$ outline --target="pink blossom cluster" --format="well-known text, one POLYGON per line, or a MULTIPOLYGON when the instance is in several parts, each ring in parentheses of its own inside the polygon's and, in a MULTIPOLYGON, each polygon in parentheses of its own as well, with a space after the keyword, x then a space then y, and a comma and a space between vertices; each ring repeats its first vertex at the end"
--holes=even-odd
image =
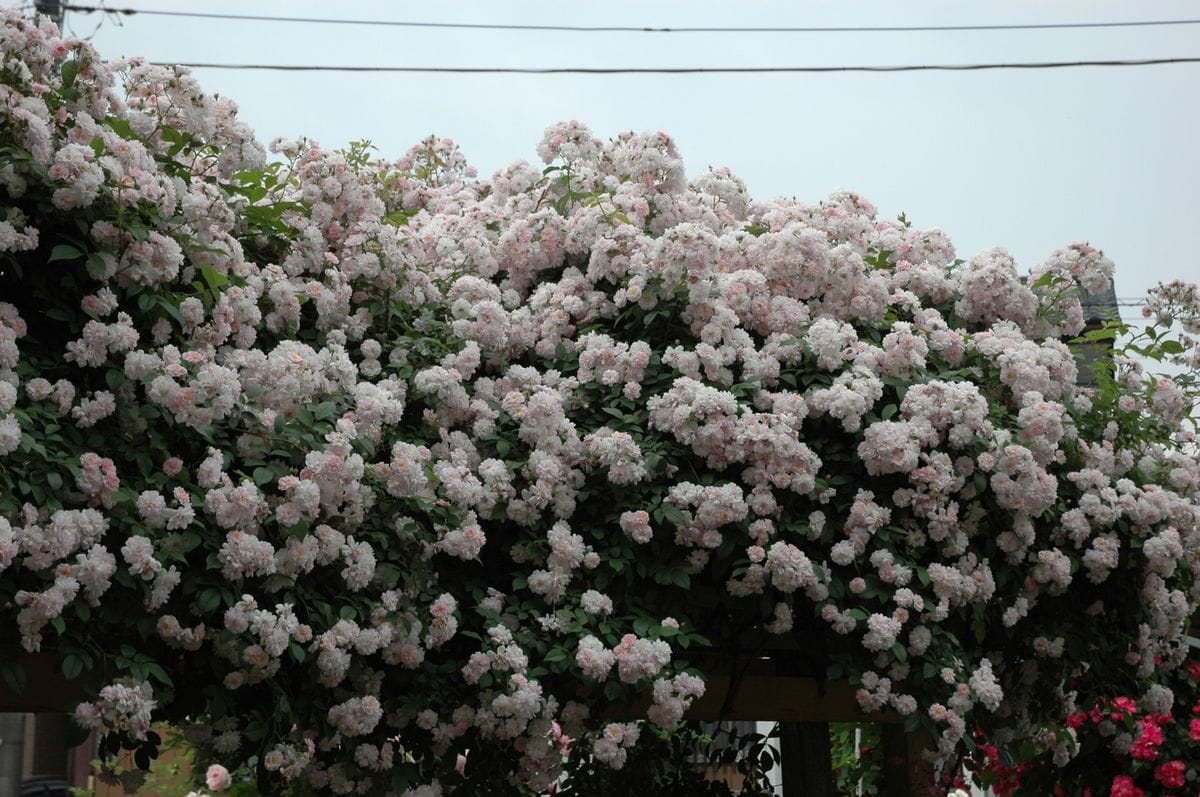
POLYGON ((134 739, 143 739, 150 728, 152 712, 156 705, 150 685, 144 681, 120 680, 102 688, 95 702, 82 702, 76 707, 75 718, 83 727, 95 729, 101 726, 126 732, 134 739))

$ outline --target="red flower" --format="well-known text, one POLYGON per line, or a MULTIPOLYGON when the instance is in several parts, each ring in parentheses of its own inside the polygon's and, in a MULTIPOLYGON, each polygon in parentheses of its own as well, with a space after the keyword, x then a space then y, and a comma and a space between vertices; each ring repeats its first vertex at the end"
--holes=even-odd
POLYGON ((1110 797, 1144 797, 1144 793, 1142 789, 1138 788, 1131 777, 1126 775, 1115 776, 1111 784, 1110 797))
MULTIPOLYGON (((1137 710, 1137 702, 1130 698, 1122 696, 1115 698, 1112 702, 1113 706, 1124 711, 1129 714, 1134 714, 1137 710)), ((1113 719, 1121 719, 1114 711, 1113 719)))
POLYGON ((1188 666, 1188 671, 1190 676, 1193 680, 1200 681, 1200 661, 1191 661, 1188 666))
POLYGON ((1200 719, 1194 718, 1190 722, 1189 736, 1192 741, 1200 743, 1200 719))
POLYGON ((1152 761, 1156 759, 1158 755, 1158 750, 1157 746, 1145 743, 1141 740, 1135 742, 1131 750, 1132 757, 1139 760, 1148 761, 1152 761))
POLYGON ((1174 760, 1159 765, 1155 770, 1155 778, 1167 788, 1180 788, 1184 786, 1186 781, 1185 776, 1185 764, 1180 760, 1174 760))
POLYGON ((1141 733, 1134 743, 1131 749, 1131 755, 1135 758, 1140 760, 1151 761, 1156 759, 1158 755, 1158 748, 1163 742, 1162 732, 1154 718, 1148 717, 1140 720, 1141 733))
POLYGON ((1086 712, 1079 711, 1069 715, 1066 720, 1066 723, 1069 728, 1076 729, 1080 728, 1084 723, 1088 716, 1086 712))

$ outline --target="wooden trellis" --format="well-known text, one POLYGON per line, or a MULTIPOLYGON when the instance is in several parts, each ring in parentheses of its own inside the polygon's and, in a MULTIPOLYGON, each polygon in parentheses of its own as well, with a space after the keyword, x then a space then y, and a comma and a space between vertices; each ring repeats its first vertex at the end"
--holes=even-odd
MULTIPOLYGON (((736 674, 717 667, 712 674, 706 674, 706 694, 694 702, 685 715, 688 720, 713 722, 740 720, 819 724, 828 732, 827 723, 872 721, 882 724, 885 794, 889 797, 918 797, 925 794, 924 784, 929 779, 922 769, 921 742, 917 735, 904 733, 901 716, 889 711, 866 715, 858 708, 854 689, 847 681, 823 681, 810 677, 779 675, 773 659, 761 658, 739 666, 736 674)), ((59 671, 54 655, 36 654, 22 659, 26 677, 25 688, 18 694, 0 681, 0 712, 39 713, 64 711, 86 697, 83 679, 68 679, 59 671)), ((648 696, 629 712, 631 718, 643 718, 650 701, 648 696)))

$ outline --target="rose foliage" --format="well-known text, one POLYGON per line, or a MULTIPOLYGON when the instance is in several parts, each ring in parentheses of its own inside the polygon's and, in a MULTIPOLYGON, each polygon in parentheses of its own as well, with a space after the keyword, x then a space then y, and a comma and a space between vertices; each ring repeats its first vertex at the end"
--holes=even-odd
MULTIPOLYGON (((100 60, 89 45, 5 12, 0 19, 0 269, 0 624, 9 681, 19 681, 21 657, 41 652, 91 689, 76 718, 126 744, 145 744, 151 718, 174 722, 231 770, 253 758, 272 789, 342 793, 475 788, 491 794, 587 791, 573 772, 620 771, 670 735, 703 688, 705 666, 728 650, 776 646, 812 674, 852 680, 863 712, 895 711, 932 736, 943 761, 965 754, 977 727, 1005 751, 1030 743, 1065 763, 1075 750, 1066 718, 1104 694, 1141 694, 1154 669, 1182 663, 1186 622, 1197 604, 1199 467, 1191 451, 1194 384, 1188 375, 1154 378, 1120 355, 1084 390, 1067 339, 1084 327, 1080 298, 1109 284, 1113 263, 1086 243, 1059 249, 1024 278, 1000 247, 960 262, 945 234, 879 218, 864 198, 840 192, 819 203, 751 200, 739 178, 718 168, 688 180, 672 139, 660 133, 599 140, 577 122, 552 126, 538 147, 545 169, 521 161, 481 181, 449 140, 426 139, 397 162, 375 161, 364 144, 336 153, 304 141, 274 141, 269 159, 228 99, 205 95, 186 69, 100 60)), ((1194 359, 1199 305, 1194 288, 1176 283, 1156 290, 1144 357, 1194 359)))

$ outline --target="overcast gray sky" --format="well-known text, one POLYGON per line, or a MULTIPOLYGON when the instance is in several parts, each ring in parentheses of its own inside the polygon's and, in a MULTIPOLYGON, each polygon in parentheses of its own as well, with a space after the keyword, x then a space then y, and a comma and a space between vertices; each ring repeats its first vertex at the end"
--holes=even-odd
MULTIPOLYGON (((945 229, 964 258, 990 245, 1006 245, 1027 269, 1057 247, 1081 238, 1101 247, 1118 263, 1117 295, 1135 297, 1160 278, 1200 279, 1195 239, 1200 205, 1199 64, 1142 67, 958 73, 609 76, 330 74, 197 70, 206 89, 234 98, 261 138, 306 135, 332 147, 366 137, 392 158, 428 133, 452 137, 483 176, 518 158, 537 160, 533 150, 545 126, 560 119, 579 118, 604 138, 625 130, 664 130, 676 138, 691 175, 710 165, 731 167, 760 199, 784 194, 814 201, 841 187, 861 192, 891 218, 903 211, 919 226, 945 229)), ((105 56, 141 55, 156 61, 446 66, 732 66, 944 63, 1200 56, 1200 26, 1044 31, 888 33, 697 34, 500 32, 185 19, 137 15, 103 23, 92 40, 105 56)), ((196 0, 109 0, 109 6, 318 17, 552 24, 677 26, 886 25, 1085 21, 1200 17, 1200 3, 1177 0, 1007 0, 1003 2, 734 2, 709 0, 566 2, 476 0, 438 3, 196 0)), ((100 17, 69 11, 68 22, 76 34, 89 35, 100 17)))

